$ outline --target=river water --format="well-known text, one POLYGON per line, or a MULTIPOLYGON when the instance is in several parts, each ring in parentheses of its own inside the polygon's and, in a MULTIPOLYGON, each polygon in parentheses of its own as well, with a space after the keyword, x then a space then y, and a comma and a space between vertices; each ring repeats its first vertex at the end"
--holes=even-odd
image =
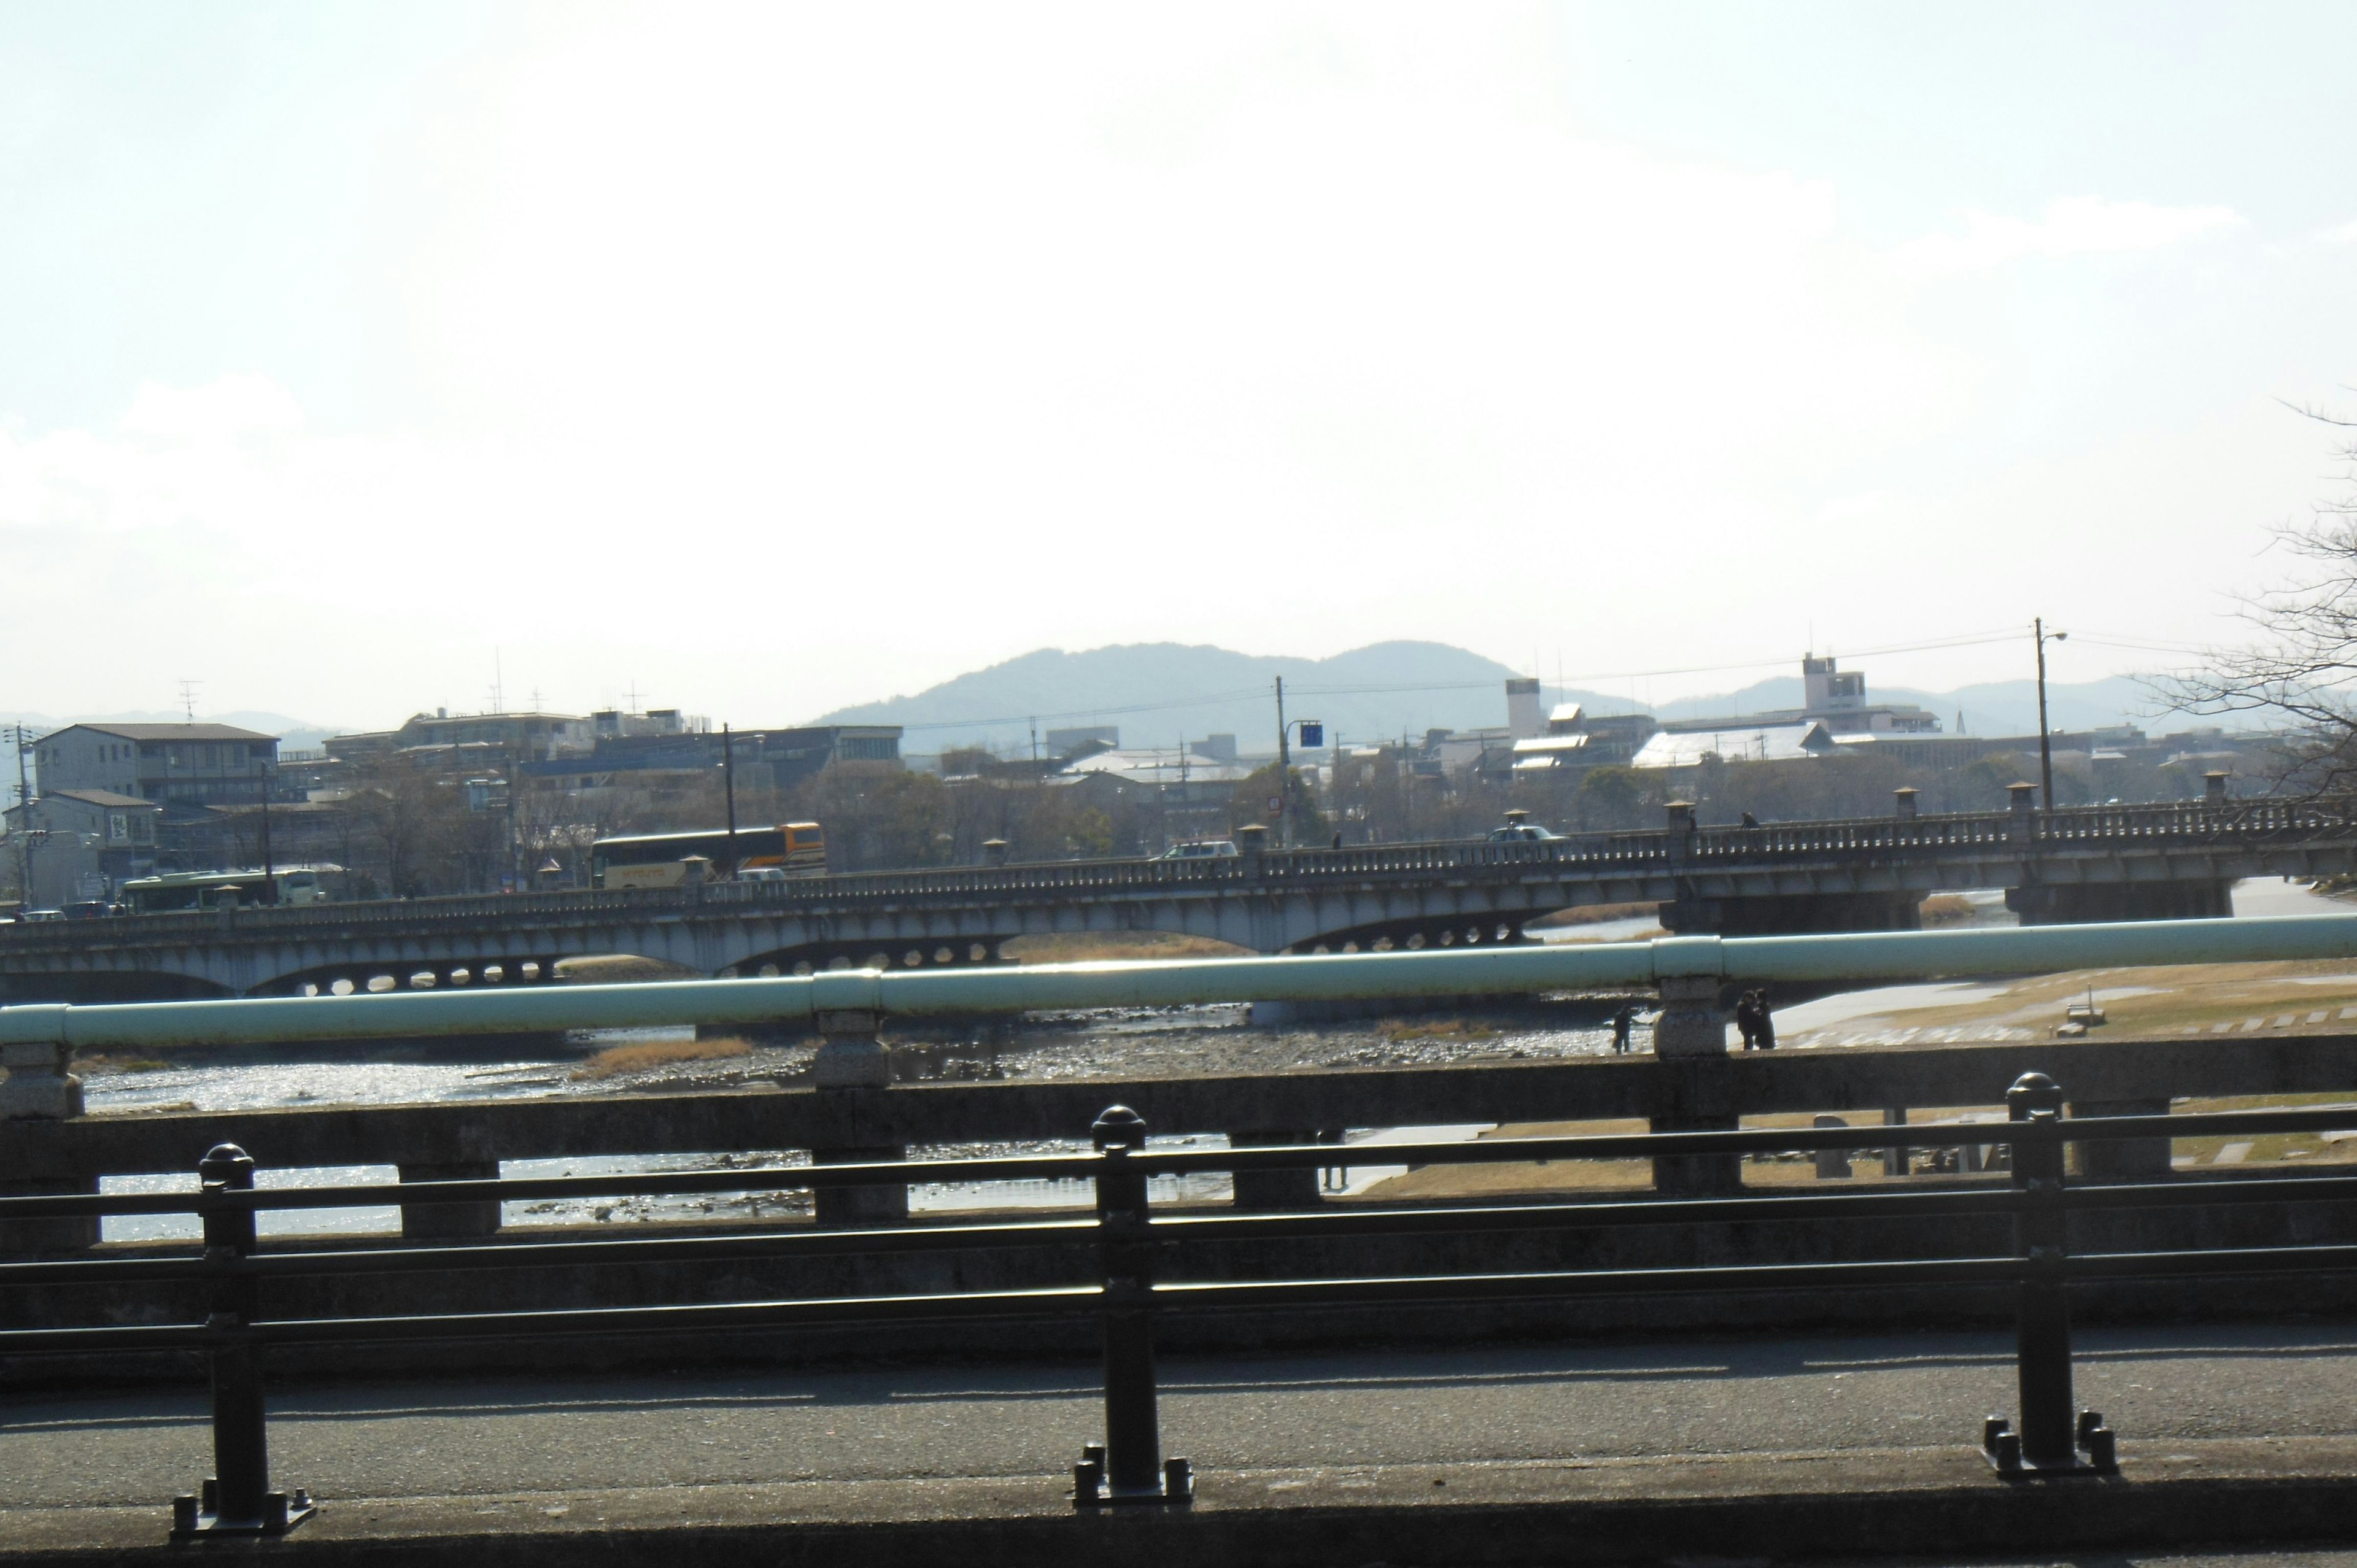
MULTIPOLYGON (((1283 1066, 1560 1058, 1605 1054, 1609 1034, 1599 1026, 1490 1033, 1439 1024, 1275 1036, 1247 1029, 1242 1008, 1202 1008, 1072 1018, 1043 1045, 993 1055, 989 1076, 1049 1078, 1117 1071, 1265 1070, 1283 1066)), ((581 1055, 517 1060, 227 1062, 84 1074, 87 1108, 94 1114, 131 1114, 156 1109, 228 1111, 316 1105, 395 1105, 603 1092, 626 1085, 576 1082, 581 1055)), ((807 1163, 800 1150, 507 1161, 500 1167, 508 1177, 743 1168, 748 1176, 744 1193, 657 1199, 630 1197, 507 1204, 502 1222, 516 1227, 808 1212, 808 1194, 785 1191, 762 1175, 807 1163)), ((1845 1020, 1969 1000, 1998 988, 1946 983, 1873 988, 1815 999, 1779 1010, 1779 1034, 1789 1042, 1851 1043, 1829 1033, 1845 1020)), ((1086 1208, 1092 1197, 1086 1182, 1025 1181, 912 1188, 911 1208, 921 1213, 1018 1208, 1086 1208)), ((398 1208, 389 1206, 264 1213, 264 1234, 398 1231, 398 1208)), ((2349 911, 2350 906, 2294 884, 2255 879, 2236 886, 2237 917, 2349 911)), ((361 1165, 257 1172, 261 1187, 393 1184, 393 1166, 361 1165)), ((1348 1145, 1371 1151, 1394 1142, 1471 1139, 1487 1125, 1351 1130, 1348 1145)), ((108 1240, 195 1237, 194 1217, 122 1217, 104 1221, 108 1240)), ((1155 1201, 1224 1201, 1232 1190, 1224 1175, 1157 1181, 1155 1201)), ((1077 1142, 912 1148, 911 1158, 1024 1154, 1083 1149, 1077 1142)), ((1647 919, 1549 929, 1545 940, 1627 940, 1655 928, 1647 919)), ((693 1038, 692 1028, 601 1032, 581 1041, 582 1054, 619 1045, 693 1038)), ((1334 1189, 1362 1190, 1406 1167, 1353 1163, 1328 1174, 1334 1189)), ((193 1190, 192 1173, 104 1178, 106 1191, 193 1190)), ((1971 895, 1973 925, 2015 923, 1994 892, 1971 895)), ((1152 1139, 1152 1147, 1225 1148, 1222 1134, 1152 1139)), ((972 1062, 951 1056, 952 1077, 972 1062)))

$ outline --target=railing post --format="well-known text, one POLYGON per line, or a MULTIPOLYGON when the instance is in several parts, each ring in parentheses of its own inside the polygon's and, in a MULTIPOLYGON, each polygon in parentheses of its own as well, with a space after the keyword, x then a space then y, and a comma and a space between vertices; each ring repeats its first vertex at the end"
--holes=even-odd
POLYGON ((210 1359, 215 1476, 205 1479, 200 1496, 178 1496, 173 1504, 172 1537, 281 1535, 316 1511, 307 1492, 298 1489, 293 1496, 269 1488, 266 1423, 261 1348, 247 1337, 259 1311, 258 1281, 236 1268, 256 1247, 255 1211, 227 1202, 228 1194, 253 1189, 254 1162, 242 1148, 226 1143, 210 1149, 199 1165, 205 1262, 216 1270, 207 1327, 216 1337, 210 1359))
POLYGON ((1102 1312, 1105 1407, 1105 1443, 1088 1444, 1074 1472, 1074 1506, 1189 1504, 1193 1499, 1193 1477, 1187 1459, 1161 1457, 1153 1336, 1154 1243, 1149 1233, 1147 1179, 1128 1166, 1129 1157, 1146 1147, 1147 1128, 1141 1115, 1119 1104, 1101 1113, 1091 1129, 1101 1161, 1095 1181, 1103 1306, 1102 1312))
MULTIPOLYGON (((1901 1143, 1886 1147, 1883 1152, 1885 1177, 1900 1177, 1910 1174, 1909 1148, 1901 1143)), ((1908 1122, 1908 1110, 1903 1107, 1884 1109, 1883 1124, 1891 1127, 1905 1127, 1908 1122)))
POLYGON ((2017 1219, 2017 1241, 2025 1270, 2018 1290, 2018 1380, 2020 1427, 2016 1433, 2002 1416, 1990 1416, 1984 1427, 1984 1451, 1991 1464, 2003 1475, 2109 1472, 2116 1469, 2114 1436, 2098 1412, 2075 1411, 2066 1288, 2067 1235, 2064 1144, 2060 1135, 2064 1101, 2062 1090, 2045 1074, 2029 1073, 2018 1079, 2007 1093, 2008 1118, 2034 1135, 2015 1137, 2010 1147, 2013 1178, 2023 1203, 2017 1219))

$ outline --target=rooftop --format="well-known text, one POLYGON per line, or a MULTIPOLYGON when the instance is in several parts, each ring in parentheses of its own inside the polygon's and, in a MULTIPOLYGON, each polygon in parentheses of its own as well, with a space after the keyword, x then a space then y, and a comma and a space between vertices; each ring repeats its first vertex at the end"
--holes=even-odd
POLYGON ((81 728, 135 741, 275 741, 278 737, 229 725, 208 723, 124 724, 102 722, 81 722, 65 728, 81 728))

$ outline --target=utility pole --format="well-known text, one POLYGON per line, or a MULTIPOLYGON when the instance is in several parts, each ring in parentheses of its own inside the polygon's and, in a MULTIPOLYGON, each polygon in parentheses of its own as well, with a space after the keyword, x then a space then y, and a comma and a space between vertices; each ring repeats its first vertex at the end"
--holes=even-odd
POLYGON ((20 824, 17 838, 20 898, 24 908, 31 908, 30 858, 33 827, 30 808, 32 802, 27 769, 27 748, 36 737, 30 727, 19 723, 0 733, 7 736, 15 747, 19 776, 18 797, 20 824))
POLYGON ((734 794, 733 740, 730 725, 724 723, 723 729, 724 752, 723 768, 726 819, 726 879, 734 879, 737 867, 737 827, 734 794))
POLYGON ((2050 811, 2054 808, 2051 758, 2050 728, 2048 714, 2045 646, 2048 640, 2067 640, 2068 632, 2044 633, 2041 617, 2033 621, 2036 651, 2036 664, 2041 776, 2040 809, 2050 811))
POLYGON ((1278 781, 1280 806, 1280 843, 1287 851, 1293 847, 1291 792, 1289 787, 1289 744, 1284 708, 1284 696, 1282 676, 1275 677, 1275 691, 1279 737, 1279 766, 1278 781))

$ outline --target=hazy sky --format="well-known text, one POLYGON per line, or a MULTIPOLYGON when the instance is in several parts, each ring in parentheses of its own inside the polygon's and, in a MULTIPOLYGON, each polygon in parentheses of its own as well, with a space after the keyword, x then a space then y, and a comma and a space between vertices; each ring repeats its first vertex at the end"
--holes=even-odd
MULTIPOLYGON (((2050 618, 2078 629, 2055 674, 2079 680, 2166 661, 2129 647, 2231 637, 2230 596, 2283 570, 2266 540, 2331 488, 2326 434, 2283 404, 2356 404, 2357 143, 2348 122, 2357 6, 2313 5, 1224 6, 38 4, 0 4, 0 711, 92 712, 172 706, 179 679, 202 680, 203 703, 361 725, 487 704, 498 652, 509 699, 577 710, 625 697, 759 725, 919 687, 1031 648, 1167 639, 1316 656, 1388 638, 1438 639, 1573 681, 1847 651, 1881 681, 1931 687, 2026 673, 2028 643, 1872 654, 2050 618)), ((1738 670, 1640 681, 1653 698, 1743 684, 1738 670)))

